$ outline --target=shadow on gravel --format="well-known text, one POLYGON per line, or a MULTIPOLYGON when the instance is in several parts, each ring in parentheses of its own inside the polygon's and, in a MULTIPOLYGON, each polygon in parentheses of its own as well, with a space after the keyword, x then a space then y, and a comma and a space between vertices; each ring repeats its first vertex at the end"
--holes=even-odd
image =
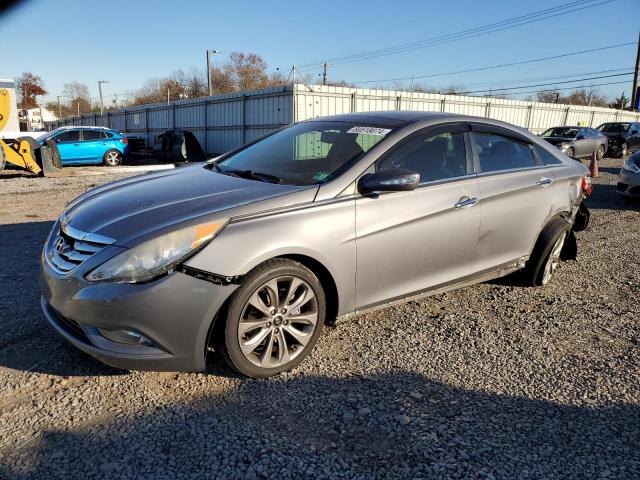
POLYGON ((323 377, 279 378, 268 381, 244 381, 237 390, 227 394, 204 396, 190 403, 151 405, 134 416, 88 424, 78 431, 46 430, 36 442, 16 449, 3 459, 0 474, 13 479, 40 478, 238 478, 491 478, 599 478, 603 477, 638 478, 640 473, 640 408, 636 405, 613 405, 605 407, 569 406, 538 400, 461 389, 435 382, 418 374, 399 373, 337 379, 323 377))
POLYGON ((634 210, 640 211, 640 202, 636 202, 625 199, 616 192, 616 185, 606 184, 595 184, 592 195, 586 200, 586 204, 589 209, 629 210, 633 211, 634 210))
POLYGON ((41 249, 53 224, 50 220, 26 223, 0 225, 0 368, 65 376, 88 375, 110 375, 119 374, 124 372, 103 365, 69 345, 48 326, 40 309, 39 264, 41 249))

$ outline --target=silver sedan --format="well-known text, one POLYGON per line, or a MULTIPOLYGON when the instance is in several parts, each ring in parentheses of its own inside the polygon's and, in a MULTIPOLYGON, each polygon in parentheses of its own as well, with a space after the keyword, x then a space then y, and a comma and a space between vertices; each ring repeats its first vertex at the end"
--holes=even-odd
POLYGON ((395 111, 345 115, 311 120, 289 126, 207 163, 135 177, 96 188, 70 202, 53 228, 42 253, 42 309, 50 324, 73 345, 108 364, 126 369, 202 371, 210 351, 218 351, 233 369, 251 377, 266 377, 297 366, 312 350, 325 323, 360 312, 492 279, 520 270, 522 282, 532 286, 548 284, 561 259, 576 257, 575 231, 585 228, 587 215, 581 203, 590 186, 587 169, 535 135, 501 122, 459 115, 395 111))

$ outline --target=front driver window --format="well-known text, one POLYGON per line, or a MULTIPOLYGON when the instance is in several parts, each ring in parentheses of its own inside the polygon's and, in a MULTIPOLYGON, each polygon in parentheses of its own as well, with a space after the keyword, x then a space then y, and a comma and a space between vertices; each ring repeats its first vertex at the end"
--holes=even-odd
POLYGON ((56 142, 60 143, 73 142, 78 142, 80 139, 80 134, 79 130, 70 130, 61 133, 54 137, 56 142))
POLYGON ((402 145, 388 156, 380 161, 378 165, 378 170, 383 170, 395 168, 404 168, 419 173, 421 183, 457 177, 466 175, 466 155, 464 137, 462 132, 447 132, 436 135, 420 134, 402 145))

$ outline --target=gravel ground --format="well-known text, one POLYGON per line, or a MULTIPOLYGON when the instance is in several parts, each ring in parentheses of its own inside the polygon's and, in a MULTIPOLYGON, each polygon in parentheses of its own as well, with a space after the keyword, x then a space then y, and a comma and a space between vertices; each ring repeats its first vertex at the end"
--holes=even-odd
POLYGON ((209 374, 127 373, 108 368, 66 345, 46 326, 38 308, 37 260, 46 232, 65 203, 92 185, 115 179, 107 176, 52 180, 16 178, 0 179, 0 239, 0 326, 0 478, 24 479, 29 478, 392 478, 640 478, 640 329, 639 206, 623 202, 614 191, 620 160, 604 160, 590 205, 593 219, 589 229, 579 235, 579 261, 563 263, 551 284, 541 289, 516 288, 503 281, 483 284, 357 317, 326 329, 311 357, 293 372, 263 381, 240 379, 216 360, 209 374))

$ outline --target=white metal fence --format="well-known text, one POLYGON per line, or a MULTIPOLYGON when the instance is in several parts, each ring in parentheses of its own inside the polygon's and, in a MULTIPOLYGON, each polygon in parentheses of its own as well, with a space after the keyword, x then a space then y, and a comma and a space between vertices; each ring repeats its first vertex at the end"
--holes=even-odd
POLYGON ((150 140, 167 129, 178 128, 192 131, 207 153, 216 154, 230 150, 284 125, 316 117, 353 112, 397 110, 432 111, 456 113, 497 119, 526 128, 536 134, 555 125, 584 125, 593 127, 608 121, 640 121, 640 113, 596 107, 534 102, 493 98, 370 89, 360 89, 345 87, 313 86, 311 91, 306 85, 280 87, 158 104, 143 105, 109 112, 105 114, 87 114, 77 117, 70 117, 47 124, 50 129, 65 125, 98 125, 147 136, 150 140))

